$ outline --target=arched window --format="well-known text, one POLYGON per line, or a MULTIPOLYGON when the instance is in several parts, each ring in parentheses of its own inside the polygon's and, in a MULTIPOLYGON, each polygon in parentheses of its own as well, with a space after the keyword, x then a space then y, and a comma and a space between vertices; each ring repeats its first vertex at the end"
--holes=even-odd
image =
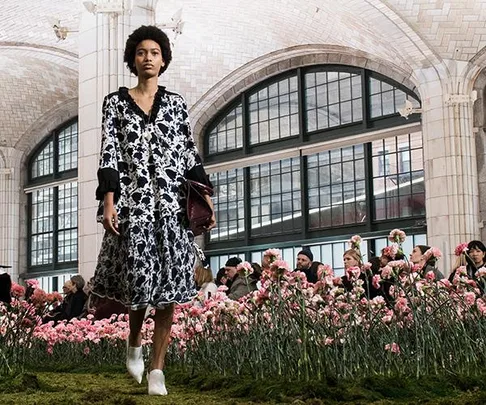
POLYGON ((78 126, 76 120, 55 131, 39 146, 29 160, 29 183, 26 189, 28 196, 28 273, 24 278, 39 278, 43 288, 50 291, 57 290, 62 286, 62 282, 72 273, 77 273, 78 248, 77 239, 77 217, 78 203, 77 172, 78 142, 78 126))
POLYGON ((421 102, 415 93, 397 82, 365 69, 333 65, 303 67, 272 78, 243 93, 211 122, 205 133, 205 163, 215 188, 215 206, 218 226, 212 230, 206 242, 206 249, 215 270, 223 265, 227 257, 234 255, 245 256, 247 260, 259 261, 262 251, 268 247, 280 247, 284 253, 284 258, 293 264, 297 253, 303 245, 308 245, 314 253, 314 259, 331 264, 338 270, 342 268, 342 254, 346 246, 345 241, 355 233, 367 238, 362 253, 368 257, 379 254, 389 230, 399 227, 411 235, 406 245, 425 241, 425 196, 420 115, 414 114, 406 120, 397 113, 408 99, 417 108, 421 102))

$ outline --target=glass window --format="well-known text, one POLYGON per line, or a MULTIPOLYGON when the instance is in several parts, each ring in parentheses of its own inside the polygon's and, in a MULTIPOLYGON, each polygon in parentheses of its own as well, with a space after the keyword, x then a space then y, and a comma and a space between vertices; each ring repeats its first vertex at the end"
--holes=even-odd
POLYGON ((322 152, 317 154, 308 156, 307 163, 309 214, 309 229, 325 228, 349 224, 361 223, 365 218, 366 212, 364 149, 363 144, 345 148, 322 152))
POLYGON ((250 197, 249 202, 251 210, 251 236, 267 235, 277 233, 284 233, 300 229, 301 225, 301 208, 300 159, 296 158, 291 158, 250 167, 250 197))
POLYGON ((337 72, 311 72, 306 74, 305 79, 305 105, 307 128, 309 132, 333 127, 361 121, 362 119, 361 75, 357 73, 337 72))
MULTIPOLYGON (((77 174, 78 129, 77 121, 54 132, 30 161, 30 177, 35 183, 37 188, 30 193, 29 206, 30 217, 29 236, 29 270, 35 269, 46 272, 56 271, 66 264, 75 272, 77 266, 78 250, 77 235, 78 219, 77 183, 75 179, 77 174), (67 183, 66 178, 75 180, 67 183), (48 183, 44 188, 42 183, 48 183), (59 178, 59 184, 55 183, 59 178)), ((50 276, 46 275, 46 280, 51 280, 50 276)), ((55 284, 49 284, 51 290, 55 284)))
POLYGON ((35 178, 53 174, 54 170, 54 161, 53 142, 51 139, 46 145, 37 155, 33 160, 31 167, 31 177, 35 178))
POLYGON ((248 101, 249 115, 249 144, 254 145, 288 137, 299 135, 299 118, 297 76, 292 76, 285 78, 249 95, 248 101))
POLYGON ((371 105, 370 117, 375 118, 389 115, 397 113, 399 109, 403 109, 405 106, 405 101, 409 100, 412 104, 414 108, 419 108, 420 104, 415 97, 386 82, 370 77, 370 107, 371 105))
POLYGON ((243 169, 235 169, 228 171, 209 175, 214 187, 215 193, 213 197, 213 201, 216 214, 217 225, 210 233, 210 240, 215 241, 232 240, 244 237, 245 226, 244 221, 244 192, 243 169))
POLYGON ((214 173, 211 178, 217 189, 215 204, 218 227, 211 232, 205 248, 218 256, 240 251, 253 261, 260 261, 265 247, 281 244, 286 260, 293 266, 297 252, 293 240, 310 245, 316 258, 329 263, 337 270, 342 271, 342 257, 348 238, 354 234, 382 238, 393 228, 413 228, 414 232, 425 232, 425 195, 421 132, 390 137, 366 143, 346 143, 346 147, 324 150, 321 142, 317 153, 310 148, 327 137, 353 139, 377 128, 398 127, 421 119, 416 113, 406 121, 396 113, 409 99, 415 107, 421 106, 415 94, 400 84, 363 69, 346 66, 310 66, 280 75, 256 86, 240 96, 236 107, 217 121, 218 125, 206 133, 210 144, 205 165, 236 162, 234 171, 214 173), (244 118, 238 121, 243 136, 230 143, 228 136, 237 128, 226 125, 226 116, 241 115, 244 110, 244 118), (294 153, 299 150, 302 154, 292 158, 279 158, 280 151, 294 153), (244 165, 240 159, 248 159, 244 165))
POLYGON ((422 142, 422 133, 414 133, 372 142, 373 166, 373 187, 375 211, 374 216, 378 220, 425 215, 425 199, 422 142), (384 171, 382 161, 386 162, 384 171))
POLYGON ((238 105, 222 118, 219 122, 208 134, 208 154, 213 154, 241 148, 243 144, 243 137, 242 130, 243 126, 242 113, 242 106, 240 102, 238 105))

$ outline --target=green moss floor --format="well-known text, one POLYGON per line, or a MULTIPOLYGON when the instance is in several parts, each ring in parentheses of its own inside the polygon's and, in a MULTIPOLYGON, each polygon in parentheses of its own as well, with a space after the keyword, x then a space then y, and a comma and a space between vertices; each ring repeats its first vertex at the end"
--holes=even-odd
POLYGON ((210 405, 216 404, 227 405, 254 404, 290 404, 333 405, 340 404, 369 405, 403 404, 478 405, 486 404, 486 380, 485 376, 440 378, 436 377, 425 378, 418 381, 413 379, 376 377, 355 381, 338 382, 330 379, 324 381, 307 383, 296 383, 273 380, 256 382, 248 378, 224 377, 208 373, 190 376, 180 370, 168 370, 167 375, 167 386, 170 394, 165 397, 147 396, 146 379, 140 385, 135 382, 121 369, 98 371, 91 369, 85 370, 51 372, 43 371, 32 371, 9 377, 0 377, 0 405, 92 405, 149 405, 153 404, 210 405))

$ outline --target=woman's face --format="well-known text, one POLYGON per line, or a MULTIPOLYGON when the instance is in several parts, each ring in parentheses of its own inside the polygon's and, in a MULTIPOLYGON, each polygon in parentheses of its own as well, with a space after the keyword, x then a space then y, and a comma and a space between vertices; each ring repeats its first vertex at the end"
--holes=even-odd
POLYGON ((164 66, 165 62, 163 61, 161 49, 158 43, 152 40, 147 39, 139 43, 136 48, 135 57, 135 68, 137 72, 139 77, 144 77, 146 78, 151 77, 158 76, 161 68, 164 66))
POLYGON ((347 269, 351 267, 358 266, 359 264, 358 260, 356 260, 353 256, 349 254, 345 254, 343 257, 343 261, 345 269, 347 269))
POLYGON ((410 255, 410 262, 412 262, 414 264, 418 264, 421 260, 422 256, 423 256, 421 251, 419 247, 417 246, 415 246, 410 255))
POLYGON ((482 250, 476 248, 472 248, 470 249, 469 249, 468 253, 471 258, 476 265, 480 265, 483 264, 484 260, 485 254, 482 250))
POLYGON ((64 283, 63 288, 63 293, 66 294, 74 292, 75 287, 71 280, 68 280, 64 283))

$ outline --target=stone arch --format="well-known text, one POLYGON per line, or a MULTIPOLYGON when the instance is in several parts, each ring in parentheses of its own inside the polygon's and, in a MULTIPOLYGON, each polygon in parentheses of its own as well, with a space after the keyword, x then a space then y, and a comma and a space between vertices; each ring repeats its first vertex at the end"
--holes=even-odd
POLYGON ((338 64, 365 68, 377 72, 398 82, 418 93, 417 82, 412 72, 356 49, 339 46, 327 45, 301 45, 270 53, 254 60, 231 73, 221 80, 202 96, 199 100, 191 109, 191 115, 195 136, 198 141, 202 140, 203 133, 209 123, 219 111, 231 102, 243 91, 277 74, 300 67, 321 64, 338 64))
POLYGON ((16 143, 15 148, 23 151, 23 156, 21 162, 21 168, 24 169, 28 163, 28 158, 42 140, 56 129, 66 122, 74 118, 78 115, 78 98, 76 97, 68 100, 62 104, 55 106, 45 114, 34 122, 22 135, 16 143))

